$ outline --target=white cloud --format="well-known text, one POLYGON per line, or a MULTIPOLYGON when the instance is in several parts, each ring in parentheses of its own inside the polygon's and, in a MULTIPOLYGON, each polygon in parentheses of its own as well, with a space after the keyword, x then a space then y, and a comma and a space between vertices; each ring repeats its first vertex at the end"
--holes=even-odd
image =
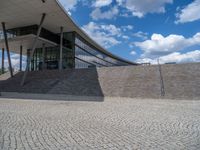
POLYGON ((120 27, 122 28, 122 30, 126 32, 128 30, 132 30, 134 27, 131 25, 128 25, 120 27))
POLYGON ((96 20, 103 19, 111 19, 116 16, 119 12, 118 8, 116 7, 111 8, 110 10, 103 12, 102 12, 100 8, 98 8, 94 9, 90 15, 92 18, 92 19, 96 20))
POLYGON ((101 29, 108 32, 109 34, 110 35, 116 36, 114 35, 119 36, 121 36, 121 29, 116 27, 117 26, 111 24, 109 25, 100 25, 101 29))
POLYGON ((131 51, 130 54, 130 55, 134 55, 133 56, 137 54, 135 51, 131 51))
POLYGON ((127 40, 130 39, 128 36, 124 35, 123 34, 122 38, 127 40))
POLYGON ((147 37, 148 35, 149 34, 141 31, 137 31, 139 32, 133 33, 134 38, 135 37, 140 38, 144 40, 145 40, 149 37, 147 37))
POLYGON ((112 0, 96 0, 93 4, 94 7, 102 7, 110 5, 112 2, 112 0))
POLYGON ((70 16, 71 14, 70 10, 74 10, 76 5, 77 5, 78 0, 59 0, 59 1, 63 6, 65 9, 69 14, 70 16))
POLYGON ((143 56, 146 57, 146 56, 149 57, 166 55, 173 52, 179 51, 192 46, 199 45, 200 45, 200 33, 196 33, 193 37, 189 38, 185 38, 184 36, 180 35, 176 35, 172 34, 166 37, 165 37, 160 34, 154 34, 152 35, 150 40, 148 40, 141 42, 134 42, 135 46, 139 47, 144 53, 143 56))
MULTIPOLYGON (((10 54, 11 58, 12 69, 13 67, 15 71, 18 71, 19 70, 20 58, 19 54, 10 54)), ((22 58, 22 68, 25 69, 26 62, 26 58, 24 55, 22 58)), ((9 66, 7 57, 5 57, 4 64, 5 62, 4 66, 7 71, 9 66)), ((7 56, 6 53, 5 56, 7 56)), ((1 62, 0 65, 1 67, 1 62)))
POLYGON ((108 48, 121 43, 117 38, 117 37, 122 36, 121 33, 121 29, 116 27, 117 26, 111 25, 97 24, 93 22, 92 22, 88 23, 89 24, 83 26, 82 29, 91 37, 97 42, 101 45, 102 45, 107 48, 108 48))
POLYGON ((165 11, 165 5, 168 4, 172 4, 173 2, 173 0, 156 0, 158 1, 152 0, 116 0, 120 6, 124 7, 129 11, 131 12, 133 16, 136 16, 140 18, 144 16, 145 14, 150 13, 164 13, 165 11))
MULTIPOLYGON (((177 63, 196 62, 200 62, 200 50, 194 50, 196 51, 192 51, 185 53, 181 54, 180 52, 174 52, 170 54, 160 57, 159 56, 159 61, 161 64, 173 62, 177 63)), ((158 58, 151 59, 149 58, 144 58, 142 59, 138 59, 137 62, 140 63, 145 63, 150 62, 152 64, 157 64, 157 60, 158 58)))
POLYGON ((89 22, 88 24, 83 26, 82 29, 91 37, 101 45, 102 45, 107 48, 114 46, 121 43, 121 39, 122 41, 124 40, 126 41, 131 38, 122 32, 125 30, 127 31, 133 29, 133 26, 129 25, 125 26, 117 27, 115 25, 109 24, 98 24, 94 22, 89 22))
POLYGON ((111 19, 117 15, 118 15, 120 11, 119 11, 120 9, 118 7, 122 7, 126 9, 126 11, 124 12, 122 12, 121 16, 129 16, 130 12, 133 16, 136 16, 140 18, 147 14, 148 13, 164 13, 165 11, 165 5, 168 4, 172 4, 173 2, 173 0, 157 0, 159 1, 151 0, 139 0, 141 1, 135 0, 116 0, 118 5, 112 8, 111 8, 107 11, 101 11, 103 10, 99 8, 102 7, 110 5, 112 2, 112 0, 96 0, 92 5, 92 6, 96 7, 92 12, 90 15, 94 20, 103 19, 111 19))
POLYGON ((200 18, 200 0, 196 0, 194 1, 184 8, 178 13, 177 12, 176 16, 178 20, 174 22, 177 23, 182 23, 191 22, 197 20, 199 20, 200 18))

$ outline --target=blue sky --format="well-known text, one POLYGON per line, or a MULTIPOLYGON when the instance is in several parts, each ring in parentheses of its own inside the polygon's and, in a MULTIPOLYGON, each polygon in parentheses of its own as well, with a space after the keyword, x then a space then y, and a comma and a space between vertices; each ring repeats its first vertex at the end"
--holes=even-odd
POLYGON ((101 45, 111 52, 131 61, 156 63, 158 58, 160 59, 161 63, 172 62, 182 63, 187 62, 200 62, 200 56, 200 0, 134 0, 60 0, 75 22, 88 34, 101 45))
MULTIPOLYGON (((179 63, 196 62, 200 62, 200 0, 60 0, 60 1, 76 23, 90 36, 98 43, 109 51, 128 60, 141 63, 149 62, 153 64, 157 64, 157 59, 159 59, 161 63, 174 62, 179 63)), ((15 68, 19 68, 19 55, 11 53, 12 63, 15 68)), ((7 57, 4 64, 7 66, 7 57)), ((25 57, 23 62, 25 63, 26 58, 25 57)))

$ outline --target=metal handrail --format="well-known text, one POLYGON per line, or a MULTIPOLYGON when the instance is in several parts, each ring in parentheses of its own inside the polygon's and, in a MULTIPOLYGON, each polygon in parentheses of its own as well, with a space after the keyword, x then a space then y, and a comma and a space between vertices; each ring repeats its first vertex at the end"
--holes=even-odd
POLYGON ((165 90, 163 77, 162 73, 162 69, 160 63, 159 62, 159 58, 158 60, 158 67, 160 78, 161 92, 161 96, 164 97, 165 95, 165 90))

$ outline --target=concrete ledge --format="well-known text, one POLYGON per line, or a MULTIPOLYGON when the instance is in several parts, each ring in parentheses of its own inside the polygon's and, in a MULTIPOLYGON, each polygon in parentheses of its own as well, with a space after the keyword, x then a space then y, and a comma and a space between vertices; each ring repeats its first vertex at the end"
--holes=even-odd
POLYGON ((26 93, 8 92, 1 92, 0 95, 0 99, 17 100, 27 100, 50 101, 77 101, 94 102, 101 102, 113 100, 115 101, 118 100, 138 100, 138 99, 142 100, 146 101, 145 100, 167 101, 172 101, 181 100, 182 102, 185 101, 200 101, 200 99, 199 98, 193 99, 186 99, 188 98, 183 99, 179 99, 163 98, 147 98, 137 97, 133 98, 129 97, 111 97, 107 96, 103 97, 91 96, 77 96, 73 95, 55 94, 44 94, 26 93))
POLYGON ((49 100, 66 101, 93 101, 100 102, 104 101, 104 97, 85 96, 76 96, 72 95, 56 94, 41 94, 25 93, 9 92, 1 92, 0 94, 0 98, 17 99, 22 99, 39 100, 49 100))

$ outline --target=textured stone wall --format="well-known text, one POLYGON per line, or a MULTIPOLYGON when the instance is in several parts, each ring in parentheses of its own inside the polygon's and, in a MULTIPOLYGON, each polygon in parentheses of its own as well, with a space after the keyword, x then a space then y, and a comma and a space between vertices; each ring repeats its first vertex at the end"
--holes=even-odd
POLYGON ((175 64, 163 65, 161 66, 161 70, 163 78, 165 97, 161 96, 161 86, 159 68, 158 66, 136 66, 118 67, 81 69, 75 70, 53 71, 31 72, 29 74, 25 86, 21 87, 20 82, 23 74, 21 73, 16 74, 14 78, 0 81, 0 91, 9 92, 41 93, 58 94, 93 96, 121 97, 144 98, 159 98, 182 99, 200 99, 200 63, 195 63, 193 64, 189 64, 173 65, 175 64))
POLYGON ((190 64, 172 65, 163 65, 162 68, 162 72, 164 80, 165 92, 165 98, 171 98, 190 99, 200 99, 200 63, 196 63, 198 64, 190 64))

